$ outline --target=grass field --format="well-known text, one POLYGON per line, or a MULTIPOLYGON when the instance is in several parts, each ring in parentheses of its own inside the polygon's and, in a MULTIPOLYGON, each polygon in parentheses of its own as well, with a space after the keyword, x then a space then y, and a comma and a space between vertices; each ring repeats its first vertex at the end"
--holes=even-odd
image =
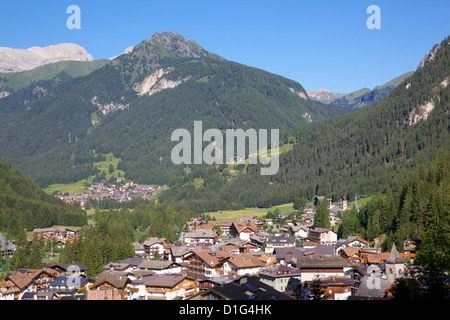
POLYGON ((293 203, 285 204, 268 208, 247 208, 240 210, 226 210, 214 212, 206 212, 205 214, 215 218, 217 220, 235 220, 239 216, 246 216, 253 215, 259 217, 266 215, 269 211, 273 211, 278 208, 281 214, 283 212, 293 211, 293 203))
MULTIPOLYGON (((78 194, 86 192, 87 190, 84 183, 92 184, 95 177, 95 174, 85 179, 83 179, 74 183, 68 184, 52 184, 43 190, 51 195, 54 191, 60 191, 61 193, 78 194)), ((104 161, 99 161, 94 164, 100 171, 100 173, 105 170, 106 181, 113 176, 120 176, 125 179, 124 175, 124 171, 117 169, 117 165, 121 159, 114 157, 113 153, 105 154, 106 160, 104 161), (112 164, 114 169, 113 173, 109 173, 109 165, 112 164)))

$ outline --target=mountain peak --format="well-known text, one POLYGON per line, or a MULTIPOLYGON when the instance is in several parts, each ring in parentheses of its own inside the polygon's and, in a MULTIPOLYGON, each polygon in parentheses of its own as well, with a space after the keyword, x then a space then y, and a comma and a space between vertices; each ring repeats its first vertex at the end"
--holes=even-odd
POLYGON ((33 69, 42 65, 63 61, 93 61, 92 56, 82 47, 76 44, 70 43, 60 43, 62 44, 52 45, 45 47, 31 47, 27 49, 15 49, 3 47, 0 47, 0 72, 19 72, 33 69))
POLYGON ((197 57, 208 55, 208 52, 193 40, 187 40, 182 36, 174 31, 169 32, 155 33, 150 40, 145 40, 144 42, 153 46, 161 46, 170 51, 182 57, 190 57, 199 58, 197 57))
POLYGON ((314 91, 307 91, 309 97, 315 100, 317 100, 324 103, 329 103, 334 100, 342 97, 346 94, 344 93, 337 93, 331 92, 325 88, 321 88, 321 89, 314 91))

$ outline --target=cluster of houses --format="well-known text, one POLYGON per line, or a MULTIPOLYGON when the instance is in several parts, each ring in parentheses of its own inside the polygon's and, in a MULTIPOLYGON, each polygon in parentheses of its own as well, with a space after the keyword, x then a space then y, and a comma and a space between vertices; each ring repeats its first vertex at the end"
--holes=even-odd
POLYGON ((88 187, 89 192, 78 194, 69 194, 61 195, 63 194, 56 195, 61 199, 66 202, 71 204, 78 203, 80 204, 81 208, 85 209, 86 203, 90 199, 101 201, 101 200, 108 199, 120 202, 129 201, 134 199, 147 197, 167 188, 166 184, 155 188, 147 185, 141 185, 133 183, 133 181, 127 180, 123 184, 121 178, 116 178, 117 184, 107 184, 107 181, 103 180, 96 184, 93 184, 88 187))
MULTIPOLYGON (((370 247, 368 241, 358 237, 339 239, 331 229, 308 227, 308 222, 293 223, 288 220, 283 220, 286 224, 273 234, 266 231, 269 221, 262 222, 253 216, 230 221, 206 221, 202 218, 192 218, 185 226, 179 241, 175 243, 167 243, 166 239, 152 237, 141 243, 134 243, 135 256, 106 264, 102 272, 93 278, 86 276, 87 267, 79 263, 63 264, 55 262, 44 264, 41 269, 18 269, 0 282, 0 300, 70 300, 299 300, 309 300, 312 296, 312 288, 321 288, 323 299, 337 300, 388 299, 395 279, 405 274, 417 248, 417 242, 410 240, 404 243, 404 253, 399 253, 393 244, 391 252, 383 253, 379 249, 370 247)), ((75 236, 69 229, 57 231, 60 238, 75 236)), ((35 230, 42 235, 51 236, 48 230, 35 230)))

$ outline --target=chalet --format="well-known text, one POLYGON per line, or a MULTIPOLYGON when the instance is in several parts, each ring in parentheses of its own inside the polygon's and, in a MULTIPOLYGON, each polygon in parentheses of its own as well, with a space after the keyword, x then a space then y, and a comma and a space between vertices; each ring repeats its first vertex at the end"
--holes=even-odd
POLYGON ((361 265, 360 250, 359 248, 350 247, 346 247, 344 248, 339 250, 337 254, 337 256, 339 256, 345 259, 352 265, 361 265))
POLYGON ((192 246, 188 246, 184 244, 179 244, 175 245, 171 245, 168 249, 168 252, 166 256, 166 260, 171 261, 175 261, 173 262, 179 263, 188 262, 187 258, 191 253, 191 251, 195 251, 192 246))
POLYGON ((274 251, 276 258, 276 263, 289 266, 291 264, 291 260, 295 258, 303 257, 305 253, 303 252, 305 251, 294 248, 290 247, 284 248, 285 247, 281 248, 275 248, 274 251))
POLYGON ((126 296, 127 292, 127 288, 131 281, 127 276, 126 272, 104 271, 95 278, 94 282, 86 292, 86 300, 95 300, 102 299, 119 300, 124 300, 126 296), (106 291, 102 293, 101 291, 106 291))
POLYGON ((363 248, 368 247, 369 243, 368 241, 363 239, 359 237, 350 237, 347 239, 343 239, 338 241, 335 245, 335 249, 336 255, 339 255, 339 251, 342 249, 349 247, 356 248, 363 248))
POLYGON ((181 265, 173 261, 148 260, 144 260, 138 265, 138 269, 141 270, 151 271, 155 273, 156 274, 165 274, 169 273, 176 274, 180 274, 182 269, 181 265))
POLYGON ((293 236, 297 238, 303 239, 308 237, 308 228, 305 224, 301 223, 295 223, 297 224, 292 224, 287 226, 286 229, 287 229, 287 233, 291 236, 293 236))
POLYGON ((261 252, 261 246, 258 245, 250 241, 243 241, 239 246, 239 253, 257 253, 261 252))
POLYGON ((39 238, 47 239, 56 238, 56 240, 66 239, 69 238, 73 238, 78 235, 81 228, 73 229, 65 227, 59 227, 55 228, 51 228, 35 229, 33 231, 33 236, 39 238))
POLYGON ((105 271, 112 271, 125 272, 127 273, 132 271, 136 269, 135 268, 134 266, 127 263, 123 263, 117 262, 115 263, 111 262, 104 266, 103 269, 105 271))
POLYGON ((196 231, 185 233, 183 236, 183 243, 188 244, 195 244, 199 243, 204 244, 213 244, 217 242, 218 238, 218 237, 217 233, 213 230, 208 230, 210 231, 196 231))
POLYGON ((204 219, 201 217, 191 217, 189 221, 187 221, 183 227, 183 230, 191 231, 195 230, 196 226, 204 223, 204 219))
POLYGON ((171 274, 167 274, 165 275, 158 275, 146 277, 142 279, 136 280, 129 286, 130 293, 129 295, 130 299, 155 300, 184 300, 198 293, 198 289, 195 280, 192 278, 187 276, 171 274))
POLYGON ((72 295, 81 294, 82 291, 86 290, 89 283, 89 278, 81 276, 74 278, 65 276, 63 277, 59 277, 50 283, 49 283, 47 288, 46 288, 45 292, 50 292, 56 294, 57 297, 72 295))
POLYGON ((88 267, 78 262, 69 263, 65 264, 57 262, 50 262, 52 263, 48 263, 44 264, 44 267, 51 269, 59 273, 64 276, 70 276, 75 272, 76 272, 81 276, 85 276, 86 274, 85 273, 88 269, 88 267))
POLYGON ((216 287, 218 286, 222 286, 226 284, 231 283, 239 279, 240 279, 241 276, 236 274, 229 274, 231 275, 227 275, 214 277, 202 279, 197 280, 197 284, 200 291, 204 291, 210 288, 216 287))
POLYGON ((272 265, 276 264, 276 257, 275 257, 271 255, 264 255, 264 254, 258 257, 258 259, 259 259, 263 262, 264 266, 264 268, 266 268, 272 265))
POLYGON ((242 254, 238 255, 230 255, 228 262, 231 268, 230 272, 239 275, 248 275, 257 274, 264 265, 262 261, 253 255, 249 254, 242 254))
POLYGON ((230 254, 224 251, 191 251, 187 257, 188 261, 186 265, 186 274, 196 279, 200 279, 214 277, 229 274, 229 267, 226 263, 230 257, 230 254))
POLYGON ((313 246, 309 246, 307 249, 304 245, 304 247, 302 250, 306 253, 311 254, 315 254, 325 256, 335 256, 334 248, 333 246, 323 245, 317 245, 313 246))
POLYGON ((164 255, 164 244, 166 240, 165 238, 149 238, 143 243, 144 251, 144 255, 149 256, 147 257, 154 260, 156 256, 163 257, 164 255))
POLYGON ((1 283, 0 289, 2 293, 2 296, 7 297, 7 299, 11 299, 12 294, 15 300, 22 300, 22 298, 25 293, 42 291, 47 288, 48 284, 61 275, 60 273, 54 270, 45 267, 41 269, 19 269, 4 279, 1 283))
POLYGON ((197 231, 210 231, 214 229, 214 225, 212 224, 206 223, 208 224, 201 224, 196 226, 194 230, 197 231))
POLYGON ((251 236, 250 237, 250 242, 257 246, 261 248, 263 247, 265 242, 268 239, 260 234, 255 234, 251 236))
POLYGON ((240 300, 238 301, 247 300, 293 300, 289 296, 276 290, 275 289, 259 280, 258 276, 249 276, 247 277, 242 277, 235 281, 211 288, 192 297, 190 300, 240 300))
POLYGON ((337 241, 337 234, 333 231, 329 229, 325 228, 316 228, 314 229, 309 229, 309 232, 308 237, 310 241, 317 242, 321 244, 330 244, 328 245, 335 244, 337 241))
POLYGON ((295 268, 290 267, 283 265, 274 265, 259 272, 259 280, 264 283, 272 287, 278 291, 282 292, 287 290, 291 290, 297 287, 298 284, 301 283, 301 271, 295 268))
POLYGON ((211 221, 210 224, 212 224, 214 226, 219 226, 222 232, 222 236, 228 237, 230 233, 230 229, 233 223, 233 221, 229 221, 211 221))
POLYGON ((284 247, 284 248, 289 247, 295 247, 296 243, 296 241, 295 237, 291 237, 284 235, 280 235, 282 236, 273 236, 267 239, 265 246, 265 253, 273 253, 276 247, 277 248, 284 247))
POLYGON ((340 257, 334 256, 328 256, 318 255, 313 253, 307 254, 303 257, 292 259, 292 265, 297 268, 300 268, 302 275, 302 281, 312 281, 316 275, 317 275, 323 278, 330 276, 337 276, 343 277, 345 272, 350 268, 346 260, 340 257))
POLYGON ((412 260, 413 259, 414 259, 416 252, 416 251, 419 247, 420 243, 420 240, 414 239, 406 239, 403 243, 403 249, 404 253, 410 256, 412 260))
POLYGON ((230 254, 231 255, 236 255, 240 253, 240 249, 239 246, 236 245, 231 243, 225 243, 220 245, 220 243, 218 246, 210 247, 211 252, 212 251, 217 250, 221 250, 226 252, 230 254))
MULTIPOLYGON (((350 277, 344 277, 328 276, 321 280, 320 286, 323 291, 323 300, 347 300, 349 296, 351 296, 352 292, 351 288, 353 281, 350 277)), ((312 281, 306 281, 306 285, 310 288, 313 283, 312 281)))
POLYGON ((237 237, 242 240, 250 240, 250 237, 256 233, 257 229, 256 225, 252 222, 238 222, 234 221, 230 228, 230 235, 233 237, 237 237))

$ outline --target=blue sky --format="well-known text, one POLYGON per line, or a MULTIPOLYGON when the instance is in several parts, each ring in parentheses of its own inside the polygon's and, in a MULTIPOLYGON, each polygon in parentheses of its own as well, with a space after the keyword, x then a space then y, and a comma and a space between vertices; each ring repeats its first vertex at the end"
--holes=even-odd
POLYGON ((405 72, 414 70, 431 47, 450 34, 450 0, 413 1, 356 0, 308 1, 297 0, 259 1, 244 0, 160 1, 147 0, 103 1, 58 0, 54 1, 30 0, 3 1, 0 5, 0 46, 25 49, 32 46, 44 46, 66 42, 76 43, 82 46, 96 59, 108 58, 121 53, 124 49, 152 36, 155 32, 176 31, 187 39, 193 39, 207 50, 230 60, 278 74, 297 81, 308 90, 316 90, 323 87, 335 92, 350 92, 364 87, 371 88, 384 83, 405 72), (70 14, 66 13, 67 7, 74 4, 81 8, 81 30, 70 30, 65 26, 70 14), (381 29, 369 30, 365 23, 371 15, 366 12, 369 5, 377 5, 381 11, 381 29))

